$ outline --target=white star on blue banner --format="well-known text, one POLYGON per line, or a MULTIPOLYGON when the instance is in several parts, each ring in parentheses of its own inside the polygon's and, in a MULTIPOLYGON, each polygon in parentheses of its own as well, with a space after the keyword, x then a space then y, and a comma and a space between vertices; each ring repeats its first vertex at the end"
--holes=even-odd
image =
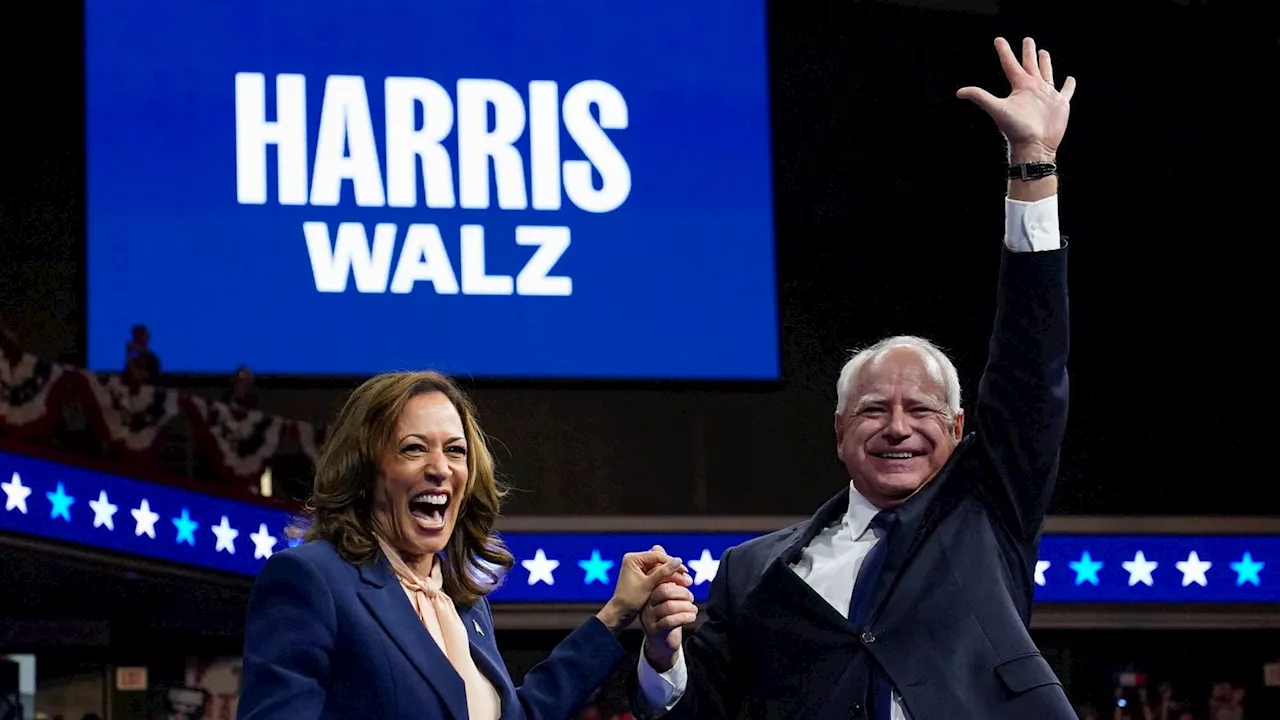
MULTIPOLYGON (((113 553, 146 557, 177 564, 253 576, 271 556, 298 543, 284 532, 295 518, 269 503, 240 502, 0 452, 0 489, 4 494, 0 532, 46 538, 113 553)), ((1026 579, 1039 603, 1280 603, 1280 578, 1272 576, 1273 558, 1280 557, 1280 536, 1109 535, 1047 535, 1042 538, 1040 557, 1026 579)), ((660 545, 683 560, 697 576, 692 590, 699 601, 705 600, 724 550, 754 537, 745 533, 674 533, 654 530, 648 533, 506 533, 503 537, 516 559, 507 582, 492 595, 496 603, 602 603, 610 598, 622 555, 660 545)))

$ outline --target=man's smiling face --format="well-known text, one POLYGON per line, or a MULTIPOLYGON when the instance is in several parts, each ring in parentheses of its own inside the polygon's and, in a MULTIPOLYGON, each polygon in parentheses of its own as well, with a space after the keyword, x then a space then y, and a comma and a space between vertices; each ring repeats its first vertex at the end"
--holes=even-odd
POLYGON ((934 477, 946 462, 962 437, 963 415, 958 414, 953 418, 946 401, 946 392, 940 377, 929 371, 928 358, 917 348, 900 346, 888 348, 862 366, 851 384, 844 411, 836 416, 837 449, 855 488, 872 503, 882 508, 891 508, 901 504, 934 477))

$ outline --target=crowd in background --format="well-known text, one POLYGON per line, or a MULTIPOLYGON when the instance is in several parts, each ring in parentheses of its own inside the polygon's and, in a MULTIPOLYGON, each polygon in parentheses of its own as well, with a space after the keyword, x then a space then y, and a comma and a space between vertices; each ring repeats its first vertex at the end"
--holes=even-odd
MULTIPOLYGON (((1263 720, 1263 718, 1246 712, 1247 689, 1242 685, 1229 682, 1215 682, 1211 684, 1207 702, 1199 703, 1190 700, 1170 683, 1163 682, 1150 689, 1146 684, 1116 687, 1114 706, 1101 710, 1090 704, 1083 704, 1078 707, 1079 720, 1263 720)), ((624 693, 616 687, 607 687, 594 702, 583 709, 575 720, 634 720, 624 693)))
MULTIPOLYGON (((1152 682, 1147 676, 1135 673, 1115 687, 1113 700, 1108 705, 1080 704, 1077 709, 1080 720, 1273 720, 1249 711, 1248 688, 1245 683, 1209 680, 1213 675, 1204 671, 1205 682, 1183 688, 1168 682, 1152 682)), ((615 677, 574 720, 634 720, 625 686, 621 677, 615 677)))
MULTIPOLYGON (((126 345, 123 375, 127 381, 136 384, 160 384, 161 363, 160 358, 150 345, 150 332, 146 325, 139 324, 132 327, 130 338, 126 345)), ((253 372, 248 366, 241 366, 233 372, 229 386, 220 398, 222 402, 242 410, 257 409, 258 401, 253 372)))
POLYGON ((162 351, 157 349, 146 325, 138 324, 123 338, 120 364, 103 372, 89 371, 72 362, 50 360, 28 352, 0 314, 0 440, 12 451, 152 480, 219 486, 217 492, 247 499, 266 493, 297 501, 310 491, 312 466, 326 431, 325 424, 265 412, 261 406, 252 368, 228 368, 228 382, 213 392, 183 390, 163 374, 162 351))
MULTIPOLYGON (((123 362, 120 373, 122 378, 132 385, 152 385, 161 384, 162 363, 160 357, 152 347, 149 328, 143 324, 137 324, 132 327, 129 338, 126 342, 123 362)), ((241 366, 232 373, 229 385, 220 398, 222 402, 244 410, 257 409, 258 403, 254 374, 248 366, 241 366)), ((11 326, 7 324, 4 315, 0 311, 0 346, 7 350, 19 350, 21 345, 11 326)))
POLYGON ((1219 681, 1211 683, 1207 700, 1202 703, 1192 701, 1169 682, 1158 683, 1153 693, 1149 685, 1143 682, 1118 686, 1114 692, 1114 702, 1112 708, 1100 709, 1090 705, 1083 705, 1078 708, 1080 720, 1255 720, 1254 716, 1246 713, 1247 688, 1240 684, 1219 681))

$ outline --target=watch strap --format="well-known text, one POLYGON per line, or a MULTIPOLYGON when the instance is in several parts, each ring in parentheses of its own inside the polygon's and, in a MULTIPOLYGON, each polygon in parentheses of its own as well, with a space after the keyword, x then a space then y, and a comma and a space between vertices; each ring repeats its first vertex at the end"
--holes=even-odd
POLYGON ((1032 162, 1026 163, 1010 164, 1008 168, 1008 179, 1012 180, 1027 181, 1036 180, 1056 175, 1057 167, 1055 162, 1032 162))

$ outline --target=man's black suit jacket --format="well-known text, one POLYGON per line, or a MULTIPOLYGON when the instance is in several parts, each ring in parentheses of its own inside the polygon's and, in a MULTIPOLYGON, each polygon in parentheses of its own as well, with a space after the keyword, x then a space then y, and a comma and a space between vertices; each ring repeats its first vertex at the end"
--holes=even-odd
POLYGON ((685 694, 664 720, 735 718, 813 718, 862 717, 865 698, 849 686, 850 668, 873 658, 890 678, 912 720, 1071 720, 1076 717, 1058 679, 1031 639, 1028 630, 1040 533, 1055 481, 1068 408, 1068 343, 1067 250, 1002 254, 994 329, 974 411, 976 431, 963 440, 938 475, 899 509, 900 523, 891 538, 884 570, 866 625, 856 628, 788 569, 815 535, 847 511, 848 489, 825 504, 809 521, 744 543, 724 553, 704 611, 706 621, 687 638, 683 650, 689 674, 685 694))

